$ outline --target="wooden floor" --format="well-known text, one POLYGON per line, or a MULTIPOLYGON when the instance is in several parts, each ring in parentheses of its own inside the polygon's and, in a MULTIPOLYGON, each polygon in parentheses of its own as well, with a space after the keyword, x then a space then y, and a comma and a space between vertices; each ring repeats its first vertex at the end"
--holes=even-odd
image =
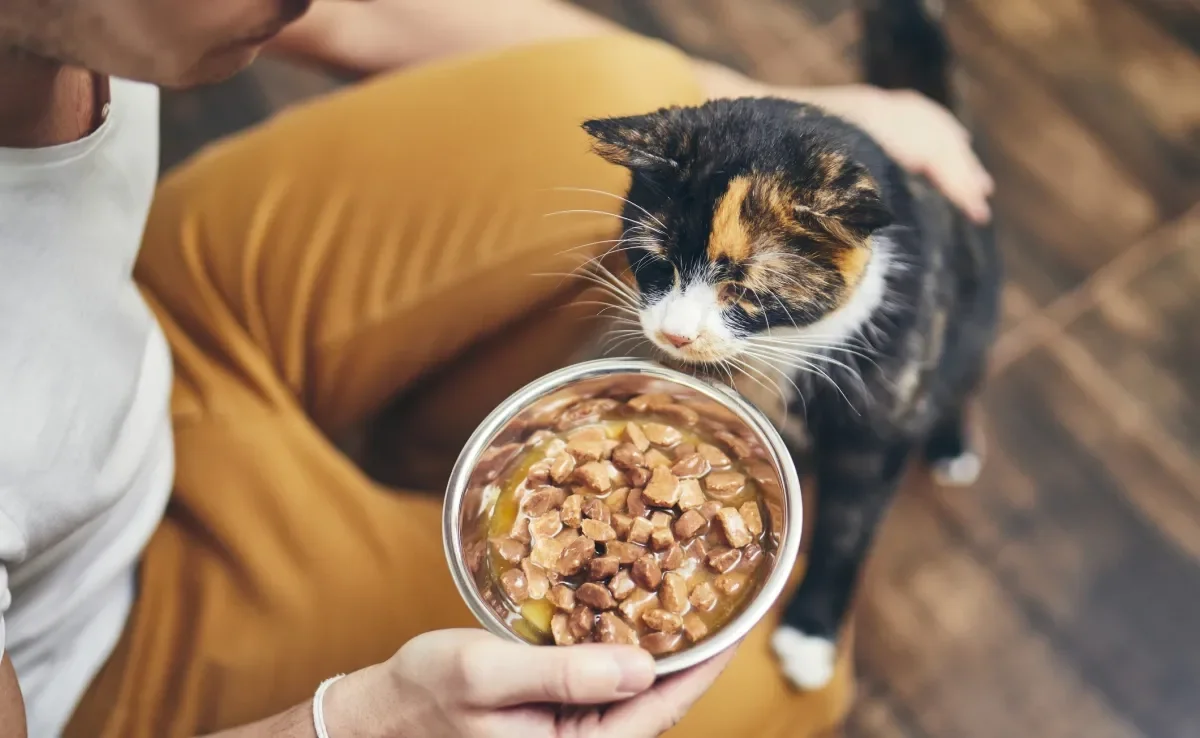
MULTIPOLYGON (((946 0, 948 25, 963 65, 963 88, 999 189, 996 199, 1009 273, 1004 326, 982 410, 990 454, 982 483, 968 491, 942 491, 915 477, 888 519, 867 576, 858 610, 856 656, 861 672, 859 703, 845 734, 855 738, 1178 738, 1200 737, 1200 9, 1184 0, 946 0)), ((586 0, 586 5, 702 54, 782 84, 838 83, 855 80, 856 25, 845 0, 586 0)), ((321 81, 267 65, 220 88, 167 98, 164 163, 171 164, 213 135, 244 126, 287 100, 320 88, 321 81)))

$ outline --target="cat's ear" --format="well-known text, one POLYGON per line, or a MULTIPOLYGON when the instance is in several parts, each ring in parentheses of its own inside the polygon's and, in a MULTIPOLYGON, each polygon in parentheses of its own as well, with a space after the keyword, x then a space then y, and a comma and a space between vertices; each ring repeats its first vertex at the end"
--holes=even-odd
POLYGON ((674 170, 679 168, 678 162, 671 157, 670 152, 676 149, 676 139, 680 135, 669 116, 661 112, 643 115, 590 120, 583 124, 584 130, 593 138, 595 152, 611 163, 637 170, 674 170))
POLYGON ((893 224, 895 220, 895 216, 876 190, 871 190, 860 194, 839 208, 838 217, 847 228, 861 237, 868 237, 877 231, 893 224))
POLYGON ((895 217, 875 189, 859 191, 825 209, 819 209, 807 203, 798 203, 793 206, 793 211, 799 225, 809 231, 823 232, 836 239, 848 242, 865 240, 876 232, 893 224, 895 217))

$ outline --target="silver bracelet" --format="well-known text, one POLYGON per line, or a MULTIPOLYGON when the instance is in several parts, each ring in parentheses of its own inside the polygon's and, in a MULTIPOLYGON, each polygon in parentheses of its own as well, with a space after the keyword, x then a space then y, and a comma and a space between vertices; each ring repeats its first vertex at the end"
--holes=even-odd
POLYGON ((326 692, 331 685, 345 676, 345 674, 339 674, 320 683, 314 695, 312 706, 313 720, 314 727, 318 738, 330 738, 324 719, 323 703, 326 692))

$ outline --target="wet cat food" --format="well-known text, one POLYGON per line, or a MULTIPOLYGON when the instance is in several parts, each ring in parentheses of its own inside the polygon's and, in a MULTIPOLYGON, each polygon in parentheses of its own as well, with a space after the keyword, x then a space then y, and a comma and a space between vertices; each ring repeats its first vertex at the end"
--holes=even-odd
POLYGON ((489 525, 489 567, 502 589, 512 625, 530 641, 563 645, 591 642, 638 644, 657 656, 679 651, 716 633, 740 611, 770 567, 761 565, 775 551, 760 490, 746 462, 753 449, 748 441, 665 395, 640 395, 626 401, 586 399, 564 408, 513 463, 499 479, 489 525))

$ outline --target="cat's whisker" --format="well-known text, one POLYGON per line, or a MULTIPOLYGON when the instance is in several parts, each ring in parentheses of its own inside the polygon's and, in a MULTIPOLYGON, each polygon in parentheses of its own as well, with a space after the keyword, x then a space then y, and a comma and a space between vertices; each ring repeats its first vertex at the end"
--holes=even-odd
POLYGON ((654 221, 659 226, 664 230, 668 227, 647 209, 623 196, 603 190, 587 188, 571 187, 558 187, 554 190, 598 194, 607 196, 621 201, 636 208, 654 221))
POLYGON ((627 241, 623 238, 605 239, 586 243, 564 249, 555 253, 555 257, 564 255, 585 249, 589 247, 605 244, 620 244, 627 241))
MULTIPOLYGON (((792 357, 791 361, 786 364, 787 368, 812 374, 823 378, 840 394, 852 411, 861 415, 848 396, 834 378, 817 365, 800 357, 792 357)), ((758 354, 757 358, 778 365, 781 360, 772 358, 768 355, 758 354)), ((745 355, 752 356, 757 354, 753 351, 745 351, 745 355)), ((857 377, 861 383, 861 377, 857 377)))
POLYGON ((875 347, 864 340, 854 336, 839 336, 830 334, 825 336, 817 335, 784 335, 752 336, 747 338, 748 341, 769 343, 779 345, 797 345, 821 348, 837 346, 848 346, 866 351, 874 351, 875 347))
POLYGON ((628 284, 602 264, 597 264, 593 270, 596 275, 612 284, 614 288, 624 293, 636 304, 640 304, 640 295, 628 284))
POLYGON ((613 287, 608 281, 597 276, 595 271, 585 271, 570 273, 540 273, 533 276, 561 277, 565 279, 570 278, 581 279, 592 284, 618 300, 627 308, 637 311, 640 307, 635 294, 628 288, 623 289, 613 287))
POLYGON ((769 357, 776 361, 800 360, 816 367, 812 362, 824 362, 841 368, 865 387, 865 384, 857 370, 831 357, 809 352, 781 352, 771 349, 759 347, 756 351, 760 356, 769 357))
POLYGON ((635 347, 641 345, 638 340, 638 337, 627 337, 615 343, 617 344, 611 347, 605 351, 603 355, 606 356, 618 349, 624 350, 625 345, 631 345, 635 347))
POLYGON ((757 337, 752 337, 745 340, 747 344, 755 347, 787 352, 794 351, 806 352, 811 349, 819 355, 823 352, 842 352, 870 363, 878 368, 878 365, 870 355, 856 349, 834 344, 822 343, 795 342, 783 340, 772 341, 762 340, 757 337))
POLYGON ((786 401, 778 385, 773 383, 771 387, 757 377, 762 377, 770 382, 770 378, 740 359, 735 357, 730 357, 728 360, 741 374, 757 384, 770 394, 776 395, 785 406, 786 401))
MULTIPOLYGON (((807 419, 807 401, 803 392, 793 379, 789 373, 779 368, 775 362, 767 361, 750 353, 744 353, 747 362, 758 361, 764 367, 788 382, 797 397, 801 402, 803 414, 807 419)), ((783 410, 783 420, 785 424, 790 416, 790 404, 781 391, 779 396, 783 410)), ((777 388, 780 384, 776 379, 773 383, 777 388)))
MULTIPOLYGON (((572 305, 592 305, 599 306, 603 308, 598 315, 606 315, 608 309, 613 309, 635 317, 638 315, 637 311, 622 305, 619 305, 598 300, 577 300, 563 307, 569 307, 572 305)), ((610 318, 616 320, 618 319, 627 321, 636 325, 638 321, 626 317, 609 315, 610 318)))
POLYGON ((667 234, 663 231, 648 225, 643 222, 615 213, 600 210, 586 209, 569 209, 547 213, 543 217, 553 217, 562 215, 577 214, 589 214, 605 216, 616 218, 636 226, 639 226, 661 235, 666 236, 667 234))

